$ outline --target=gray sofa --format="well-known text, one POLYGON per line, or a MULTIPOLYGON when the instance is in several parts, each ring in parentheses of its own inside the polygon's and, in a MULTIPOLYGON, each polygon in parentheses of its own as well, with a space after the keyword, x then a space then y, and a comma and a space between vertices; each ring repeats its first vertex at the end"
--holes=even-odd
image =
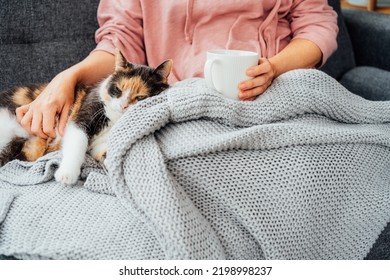
MULTIPOLYGON (((94 47, 94 33, 97 27, 96 12, 99 0, 69 0, 59 1, 37 0, 0 0, 0 90, 21 84, 41 82, 48 81, 59 72, 84 58, 94 47)), ((324 66, 322 70, 336 79, 352 92, 370 100, 390 100, 390 60, 385 50, 390 44, 390 16, 369 12, 357 10, 340 10, 339 0, 329 0, 331 4, 339 14, 339 22, 340 32, 338 38, 339 48, 324 66)), ((390 259, 390 223, 367 255, 366 259, 390 259)))
POLYGON ((323 67, 322 70, 335 78, 349 90, 369 100, 390 100, 390 59, 388 55, 388 47, 390 44, 390 15, 354 9, 344 9, 340 11, 339 0, 330 0, 329 2, 339 14, 338 22, 339 24, 338 49, 323 67))

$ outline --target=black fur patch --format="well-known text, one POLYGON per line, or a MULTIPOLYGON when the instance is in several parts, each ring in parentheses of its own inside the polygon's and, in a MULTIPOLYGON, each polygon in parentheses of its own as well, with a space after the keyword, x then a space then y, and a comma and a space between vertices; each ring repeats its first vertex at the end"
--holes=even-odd
POLYGON ((75 120, 75 123, 87 133, 89 139, 90 139, 104 129, 108 124, 109 120, 105 113, 104 104, 97 92, 96 90, 87 89, 87 94, 82 104, 75 120))
POLYGON ((7 108, 14 114, 17 107, 14 103, 12 98, 15 91, 15 88, 0 92, 0 108, 7 108))
POLYGON ((21 160, 25 160, 25 159, 21 153, 22 148, 25 141, 25 139, 23 138, 15 138, 4 147, 0 153, 0 167, 4 165, 8 162, 16 158, 20 159, 21 160))

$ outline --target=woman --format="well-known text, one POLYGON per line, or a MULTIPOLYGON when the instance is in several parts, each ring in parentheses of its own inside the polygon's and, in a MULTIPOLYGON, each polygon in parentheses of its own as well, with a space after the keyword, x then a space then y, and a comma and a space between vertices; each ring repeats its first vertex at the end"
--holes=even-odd
POLYGON ((276 77, 292 69, 317 67, 322 65, 336 48, 337 22, 337 15, 328 5, 326 0, 242 0, 206 1, 184 0, 160 1, 137 0, 101 0, 98 12, 99 28, 96 33, 97 47, 89 56, 79 63, 57 75, 49 84, 45 90, 33 103, 18 108, 16 112, 18 120, 28 131, 43 138, 55 137, 55 118, 59 114, 59 131, 62 136, 73 101, 74 89, 78 83, 89 84, 96 83, 114 71, 114 49, 119 48, 130 62, 154 66, 168 58, 173 59, 175 65, 169 81, 173 82, 192 77, 201 77, 207 50, 224 48, 255 51, 260 54, 259 65, 247 69, 247 75, 253 78, 238 85, 240 91, 239 96, 241 100, 252 100, 265 91, 276 77))

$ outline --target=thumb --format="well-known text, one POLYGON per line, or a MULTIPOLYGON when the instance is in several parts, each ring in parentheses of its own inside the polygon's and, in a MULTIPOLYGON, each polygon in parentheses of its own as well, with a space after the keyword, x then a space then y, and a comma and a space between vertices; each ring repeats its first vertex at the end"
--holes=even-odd
POLYGON ((279 72, 278 69, 274 63, 270 63, 272 62, 268 59, 264 57, 263 57, 259 59, 259 64, 267 65, 266 66, 267 70, 268 68, 267 72, 271 72, 273 76, 273 78, 275 78, 279 76, 279 72))
POLYGON ((61 136, 64 136, 65 128, 69 117, 70 109, 72 107, 65 105, 63 108, 63 109, 60 114, 58 125, 59 132, 61 136))
MULTIPOLYGON (((263 57, 259 58, 259 65, 263 65, 268 64, 270 66, 271 66, 269 60, 267 58, 263 57)), ((266 68, 268 68, 267 66, 266 68)))
POLYGON ((266 58, 264 57, 260 57, 262 58, 259 58, 258 64, 262 64, 270 61, 266 58))

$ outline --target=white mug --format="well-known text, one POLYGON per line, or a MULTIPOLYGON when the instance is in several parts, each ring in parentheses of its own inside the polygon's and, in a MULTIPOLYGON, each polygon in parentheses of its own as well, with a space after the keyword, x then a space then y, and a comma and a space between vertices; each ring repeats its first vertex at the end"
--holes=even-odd
POLYGON ((239 100, 238 93, 239 93, 238 84, 242 81, 250 79, 246 74, 246 70, 250 67, 258 64, 259 55, 255 52, 239 50, 212 50, 207 52, 207 58, 204 69, 204 76, 209 87, 219 92, 224 96, 232 99, 239 100))

